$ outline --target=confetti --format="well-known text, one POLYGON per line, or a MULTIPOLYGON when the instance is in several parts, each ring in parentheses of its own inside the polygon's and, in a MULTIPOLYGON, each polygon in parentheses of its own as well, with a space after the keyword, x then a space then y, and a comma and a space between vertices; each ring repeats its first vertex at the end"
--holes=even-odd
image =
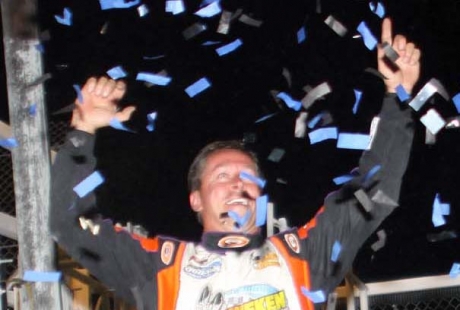
POLYGON ((338 258, 341 252, 342 247, 341 246, 340 242, 336 241, 335 241, 332 248, 331 261, 336 262, 338 261, 338 258))
POLYGON ((51 73, 47 73, 39 77, 35 80, 26 86, 26 88, 29 88, 34 86, 39 85, 52 78, 52 74, 51 73))
POLYGON ((285 150, 284 150, 280 148, 274 148, 271 152, 268 157, 268 160, 274 162, 280 162, 280 161, 283 157, 285 154, 285 150))
POLYGON ((244 215, 240 217, 236 212, 232 211, 228 211, 228 216, 233 219, 236 223, 238 228, 244 226, 248 221, 250 217, 251 213, 250 211, 247 211, 244 215))
POLYGON ((370 212, 373 208, 373 202, 366 193, 363 189, 360 189, 356 191, 355 190, 354 195, 366 211, 366 212, 370 212))
POLYGON ((136 80, 143 81, 153 84, 157 85, 164 86, 168 85, 171 81, 171 77, 165 76, 163 76, 159 74, 155 74, 144 72, 139 72, 136 77, 136 80))
POLYGON ((33 117, 36 116, 37 110, 37 106, 35 103, 33 104, 29 107, 29 115, 33 117))
POLYGON ((313 131, 309 133, 309 137, 310 141, 311 144, 315 144, 329 139, 337 139, 338 133, 338 131, 336 127, 328 127, 326 128, 321 128, 313 131))
POLYGON ((38 271, 26 270, 24 273, 23 280, 29 282, 59 282, 61 278, 61 272, 42 272, 38 271))
POLYGON ((278 113, 271 113, 256 120, 255 123, 259 123, 264 121, 272 117, 278 113))
POLYGON ((219 56, 223 56, 235 50, 240 47, 243 43, 241 40, 242 39, 236 39, 236 40, 228 44, 223 46, 216 49, 216 51, 219 56))
POLYGON ((306 40, 306 31, 304 26, 300 28, 297 32, 297 40, 298 44, 300 44, 306 40))
POLYGON ((221 13, 220 1, 215 1, 210 4, 202 8, 196 12, 195 11, 195 15, 199 16, 203 18, 207 18, 212 17, 220 13, 221 13))
POLYGON ((85 197, 88 194, 104 182, 104 177, 97 171, 95 171, 77 185, 73 188, 73 191, 81 198, 85 197))
POLYGON ((405 102, 405 101, 410 99, 410 95, 407 92, 402 85, 398 85, 395 90, 398 97, 401 102, 405 102))
POLYGON ((211 84, 207 78, 202 78, 200 79, 191 85, 186 88, 185 91, 188 95, 188 96, 192 98, 198 94, 202 92, 211 86, 211 84))
POLYGON ((340 133, 338 136, 337 144, 337 148, 349 149, 358 150, 364 150, 368 149, 370 142, 370 135, 360 134, 344 133, 340 133))
POLYGON ((346 175, 339 176, 333 179, 333 182, 337 185, 341 185, 348 182, 349 181, 355 176, 348 174, 346 175))
POLYGON ((9 138, 5 139, 0 139, 0 146, 4 148, 9 149, 14 148, 18 146, 18 143, 16 139, 14 138, 9 138))
POLYGON ((419 111, 421 107, 425 104, 427 100, 431 97, 437 92, 443 97, 446 101, 449 100, 449 96, 447 92, 441 83, 437 80, 433 78, 427 83, 423 87, 412 100, 409 104, 415 111, 419 111))
POLYGON ((130 132, 134 132, 128 128, 127 127, 123 125, 123 123, 119 121, 116 117, 115 117, 111 119, 109 123, 109 126, 117 130, 120 130, 130 132))
POLYGON ((438 242, 442 241, 447 240, 458 238, 458 233, 454 230, 445 230, 438 233, 428 234, 427 236, 427 240, 430 242, 438 242))
POLYGON ((456 94, 452 99, 452 100, 456 108, 458 114, 459 112, 460 114, 460 93, 456 94))
POLYGON ((266 180, 263 179, 259 177, 257 177, 246 172, 242 171, 241 173, 240 171, 239 177, 243 180, 247 180, 256 184, 262 189, 264 188, 266 184, 266 180))
POLYGON ((147 118, 148 124, 146 127, 147 130, 151 132, 154 131, 155 127, 155 121, 157 117, 157 112, 154 112, 147 114, 147 118))
POLYGON ((387 239, 386 233, 384 230, 380 230, 375 234, 377 234, 378 240, 371 245, 371 249, 375 252, 376 252, 385 246, 386 242, 386 237, 387 239))
POLYGON ((399 57, 399 55, 392 47, 388 42, 383 42, 382 47, 383 50, 385 55, 391 62, 395 63, 399 57))
POLYGON ((217 30, 218 33, 224 34, 228 34, 228 33, 230 29, 230 24, 232 16, 232 12, 227 11, 223 11, 221 16, 217 30))
POLYGON ((432 134, 435 135, 443 128, 446 124, 445 120, 443 119, 435 109, 429 109, 426 114, 420 118, 421 121, 432 134))
POLYGON ((277 94, 276 97, 282 99, 288 107, 296 111, 299 111, 302 105, 301 102, 297 101, 293 99, 287 94, 285 92, 281 92, 277 94))
POLYGON ((263 21, 258 20, 254 19, 249 16, 245 14, 242 14, 239 18, 238 20, 243 23, 254 27, 260 27, 263 23, 263 21))
POLYGON ((342 37, 344 37, 348 31, 346 27, 332 15, 329 15, 324 22, 328 26, 337 34, 342 37))
POLYGON ((84 103, 83 102, 83 96, 81 91, 81 87, 79 85, 75 84, 74 83, 73 87, 77 95, 77 99, 80 104, 84 103))
POLYGON ((117 9, 123 9, 130 8, 139 4, 141 0, 134 0, 130 1, 126 0, 99 0, 100 4, 102 10, 117 9))
POLYGON ((363 38, 365 46, 370 50, 373 50, 376 46, 378 42, 377 40, 370 30, 367 25, 363 20, 359 25, 358 24, 357 30, 361 35, 363 38))
POLYGON ((262 195, 264 196, 259 196, 256 200, 256 221, 255 225, 258 227, 263 226, 266 222, 267 213, 268 197, 267 195, 262 195))
POLYGON ((313 129, 319 122, 322 118, 322 114, 320 113, 310 120, 308 124, 308 128, 313 129))
POLYGON ((187 40, 189 40, 207 29, 207 26, 198 22, 197 22, 185 29, 182 33, 183 37, 187 40))
POLYGON ((458 117, 452 117, 447 119, 447 121, 446 128, 449 129, 456 128, 460 128, 460 116, 456 116, 458 117))
POLYGON ((185 7, 183 1, 181 0, 168 0, 167 2, 166 0, 165 12, 174 14, 175 15, 179 14, 185 11, 185 7))
POLYGON ((365 184, 381 169, 381 165, 375 165, 367 172, 364 178, 363 183, 365 184))
POLYGON ((362 95, 362 91, 357 89, 354 89, 355 98, 355 102, 352 109, 354 115, 355 113, 356 115, 359 105, 362 95))
POLYGON ((221 43, 221 41, 207 41, 202 44, 204 46, 209 46, 216 45, 221 43))
POLYGON ((456 278, 460 273, 460 263, 453 263, 453 264, 449 273, 449 276, 452 278, 456 278))
POLYGON ((306 133, 306 122, 308 115, 308 113, 306 112, 300 112, 298 117, 296 119, 294 136, 297 138, 304 138, 306 133))
POLYGON ((44 45, 40 43, 41 44, 36 44, 35 46, 36 50, 43 54, 45 51, 44 45))
POLYGON ((63 15, 63 17, 56 15, 54 16, 56 21, 61 24, 63 25, 70 26, 72 25, 72 13, 70 9, 68 8, 64 8, 63 15))
POLYGON ((331 93, 332 90, 330 86, 327 82, 323 82, 308 92, 306 96, 301 100, 303 106, 307 111, 313 103, 320 98, 321 98, 330 93, 331 93))
POLYGON ((293 86, 292 85, 292 79, 291 74, 287 68, 283 67, 282 76, 283 74, 283 76, 286 80, 289 87, 293 86))
POLYGON ((139 16, 142 17, 146 16, 149 12, 149 11, 148 7, 144 4, 140 5, 137 9, 139 16))
POLYGON ((121 66, 117 66, 117 67, 112 68, 107 71, 107 75, 111 77, 110 78, 115 80, 126 77, 127 75, 127 74, 121 66))
POLYGON ((369 5, 371 11, 381 18, 383 18, 385 15, 385 8, 381 2, 377 2, 377 5, 376 5, 372 2, 370 2, 369 5))
POLYGON ((444 216, 446 216, 450 214, 450 204, 446 203, 442 203, 440 199, 440 195, 437 193, 434 200, 433 204, 432 217, 432 222, 435 227, 438 227, 443 225, 447 223, 446 222, 444 216))
POLYGON ((303 285, 301 288, 301 293, 314 303, 322 303, 326 301, 326 297, 323 291, 320 290, 316 291, 310 291, 306 288, 303 285))

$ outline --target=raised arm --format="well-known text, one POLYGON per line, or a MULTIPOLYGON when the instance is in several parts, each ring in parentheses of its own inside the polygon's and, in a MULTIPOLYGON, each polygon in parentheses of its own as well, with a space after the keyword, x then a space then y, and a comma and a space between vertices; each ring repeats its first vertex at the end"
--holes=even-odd
POLYGON ((380 46, 378 52, 378 69, 386 77, 384 81, 387 92, 377 121, 373 123, 375 130, 373 135, 370 149, 364 152, 360 160, 357 176, 337 191, 329 195, 325 200, 325 204, 310 223, 299 229, 298 233, 304 246, 301 254, 309 261, 311 276, 312 291, 320 289, 329 292, 337 286, 351 267, 356 254, 363 243, 380 224, 398 205, 401 183, 408 163, 414 130, 410 109, 397 100, 394 89, 401 84, 410 93, 419 77, 420 69, 420 51, 403 36, 398 35, 393 38, 390 19, 385 19, 382 25, 382 41, 389 43, 400 56, 394 65, 388 63, 380 46), (333 246, 336 241, 341 245, 341 251, 337 263, 331 260, 333 246))

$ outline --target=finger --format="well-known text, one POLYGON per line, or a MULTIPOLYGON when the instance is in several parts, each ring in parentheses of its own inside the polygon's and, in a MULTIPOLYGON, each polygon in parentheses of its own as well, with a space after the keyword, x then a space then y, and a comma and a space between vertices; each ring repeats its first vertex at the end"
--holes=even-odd
POLYGON ((116 81, 112 80, 114 79, 109 79, 105 84, 101 92, 102 96, 104 97, 108 97, 114 90, 116 85, 116 81))
POLYGON ((385 18, 382 23, 381 36, 381 43, 386 42, 390 44, 391 45, 393 44, 392 29, 392 24, 391 19, 387 18, 385 18))
POLYGON ((100 77, 97 81, 96 85, 94 89, 94 93, 99 96, 101 96, 104 88, 106 84, 109 80, 108 78, 104 77, 100 77))
POLYGON ((129 106, 127 107, 126 107, 121 111, 117 113, 116 113, 115 117, 120 121, 122 122, 126 121, 130 119, 132 114, 136 109, 134 106, 129 106))
POLYGON ((97 83, 97 79, 94 77, 90 77, 85 83, 82 89, 82 91, 86 91, 90 93, 93 92, 95 87, 97 83))
POLYGON ((393 41, 393 47, 403 58, 404 54, 400 54, 403 53, 405 51, 407 43, 406 37, 402 35, 396 35, 393 41))
POLYGON ((421 53, 420 49, 416 48, 415 48, 412 55, 409 63, 411 64, 409 65, 415 65, 419 62, 421 57, 421 53))
POLYGON ((415 49, 415 45, 411 42, 407 44, 406 45, 403 61, 405 63, 409 63, 411 58, 413 54, 415 49))
POLYGON ((121 81, 117 81, 114 89, 110 95, 108 96, 114 101, 119 101, 124 95, 126 91, 127 87, 125 82, 121 81))

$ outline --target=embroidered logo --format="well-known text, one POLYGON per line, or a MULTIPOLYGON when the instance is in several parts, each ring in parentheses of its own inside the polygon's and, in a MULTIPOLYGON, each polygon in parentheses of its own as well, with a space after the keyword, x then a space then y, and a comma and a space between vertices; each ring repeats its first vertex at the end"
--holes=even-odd
POLYGON ((262 257, 258 256, 257 256, 253 258, 254 260, 253 264, 254 268, 259 270, 262 269, 272 266, 280 266, 279 260, 277 254, 273 252, 265 253, 262 257))
POLYGON ((175 246, 174 245, 171 241, 165 241, 162 246, 161 253, 161 258, 162 262, 166 265, 169 265, 171 262, 173 255, 175 246))
POLYGON ((286 242, 293 251, 298 254, 299 252, 300 254, 300 246, 298 238, 293 234, 285 234, 284 237, 286 242))
POLYGON ((207 254, 202 256, 199 252, 197 255, 192 255, 187 264, 183 269, 186 274, 194 278, 201 279, 207 278, 213 275, 221 270, 222 264, 221 259, 219 256, 207 254))
POLYGON ((251 241, 246 237, 238 235, 230 235, 222 238, 218 241, 218 246, 222 248, 240 248, 246 246, 251 241))

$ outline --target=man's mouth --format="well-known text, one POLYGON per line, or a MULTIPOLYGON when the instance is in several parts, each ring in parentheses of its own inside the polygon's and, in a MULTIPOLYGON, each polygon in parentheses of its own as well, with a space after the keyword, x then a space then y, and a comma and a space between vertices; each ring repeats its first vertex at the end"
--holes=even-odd
POLYGON ((249 203, 248 199, 244 198, 235 198, 237 199, 232 199, 226 202, 226 205, 230 205, 228 206, 235 205, 242 205, 247 207, 249 204, 249 203))

